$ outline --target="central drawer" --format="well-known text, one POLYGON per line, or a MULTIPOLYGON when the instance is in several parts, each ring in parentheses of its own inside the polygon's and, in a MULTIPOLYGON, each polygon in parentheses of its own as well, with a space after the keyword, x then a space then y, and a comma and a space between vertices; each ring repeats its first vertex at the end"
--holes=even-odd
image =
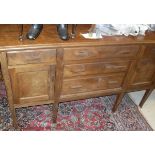
POLYGON ((110 62, 106 63, 102 62, 93 63, 77 64, 65 65, 64 68, 64 78, 75 77, 73 76, 89 75, 97 74, 110 73, 120 72, 127 71, 128 68, 130 63, 131 62, 127 61, 125 62, 110 62))
POLYGON ((107 46, 89 47, 85 47, 69 48, 65 48, 64 51, 64 61, 84 60, 98 59, 111 58, 135 58, 139 50, 139 46, 138 45, 134 45, 118 46, 114 45, 112 46, 107 46))
POLYGON ((72 94, 87 92, 89 92, 99 90, 105 90, 117 88, 121 88, 125 74, 126 73, 116 73, 114 74, 102 76, 89 77, 85 78, 75 79, 67 79, 63 81, 62 92, 61 94, 63 95, 72 94))

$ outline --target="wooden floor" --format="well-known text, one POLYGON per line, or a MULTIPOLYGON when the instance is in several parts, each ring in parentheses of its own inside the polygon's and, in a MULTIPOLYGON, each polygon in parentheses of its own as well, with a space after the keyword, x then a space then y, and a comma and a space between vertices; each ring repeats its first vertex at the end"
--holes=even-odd
MULTIPOLYGON (((142 106, 141 110, 144 116, 153 129, 155 130, 155 90, 154 90, 151 95, 145 103, 143 107, 142 106)), ((145 91, 138 91, 140 92, 135 92, 129 93, 130 96, 137 105, 138 105, 145 91)))

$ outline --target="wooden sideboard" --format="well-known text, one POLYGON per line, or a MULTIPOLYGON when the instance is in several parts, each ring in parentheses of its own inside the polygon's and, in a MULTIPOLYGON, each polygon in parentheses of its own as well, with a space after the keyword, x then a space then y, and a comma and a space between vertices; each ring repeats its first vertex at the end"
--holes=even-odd
MULTIPOLYGON (((131 37, 119 36, 107 37, 97 40, 85 39, 79 34, 87 32, 91 25, 78 25, 77 30, 77 37, 68 41, 64 41, 60 40, 57 34, 55 25, 45 25, 42 33, 36 40, 32 41, 24 39, 21 43, 18 39, 19 32, 18 31, 18 25, 0 25, 0 59, 3 76, 5 82, 10 108, 14 122, 15 127, 16 125, 16 119, 15 108, 46 104, 53 104, 53 121, 56 122, 58 106, 60 102, 83 99, 93 97, 116 94, 117 97, 112 110, 115 112, 126 92, 142 90, 147 90, 140 104, 142 106, 155 87, 155 32, 148 32, 145 36, 131 37)), ((24 33, 26 33, 30 25, 24 25, 24 33)))

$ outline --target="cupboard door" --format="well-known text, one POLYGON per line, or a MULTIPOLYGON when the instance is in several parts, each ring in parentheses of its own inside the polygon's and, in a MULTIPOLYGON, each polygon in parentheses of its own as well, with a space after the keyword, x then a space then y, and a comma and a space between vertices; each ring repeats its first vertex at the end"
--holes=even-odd
POLYGON ((136 86, 147 86, 152 85, 154 79, 155 73, 155 60, 153 59, 147 59, 144 58, 140 60, 139 61, 136 66, 135 70, 133 74, 130 82, 130 86, 134 87, 134 86, 138 87, 136 86))
POLYGON ((29 67, 25 65, 26 66, 15 68, 9 69, 9 71, 11 79, 12 86, 14 98, 14 103, 17 104, 21 104, 37 102, 48 101, 53 100, 54 92, 54 84, 55 70, 55 66, 53 65, 45 66, 47 65, 34 65, 29 67))

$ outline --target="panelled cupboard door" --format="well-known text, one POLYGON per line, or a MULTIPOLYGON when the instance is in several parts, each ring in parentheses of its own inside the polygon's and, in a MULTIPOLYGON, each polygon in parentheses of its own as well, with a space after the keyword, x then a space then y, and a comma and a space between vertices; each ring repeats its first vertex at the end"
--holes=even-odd
POLYGON ((13 91, 14 101, 15 104, 21 104, 37 102, 44 101, 48 101, 53 100, 54 92, 54 84, 55 70, 55 66, 53 65, 35 65, 28 67, 25 65, 26 66, 15 68, 8 69, 10 74, 12 87, 13 91))
MULTIPOLYGON (((147 46, 142 57, 137 63, 135 66, 134 72, 132 73, 132 77, 131 77, 129 85, 134 88, 135 87, 143 86, 143 87, 147 86, 151 86, 153 84, 155 76, 155 53, 152 49, 152 46, 148 46, 148 48, 147 46)), ((155 47, 154 48, 155 50, 155 47)))

